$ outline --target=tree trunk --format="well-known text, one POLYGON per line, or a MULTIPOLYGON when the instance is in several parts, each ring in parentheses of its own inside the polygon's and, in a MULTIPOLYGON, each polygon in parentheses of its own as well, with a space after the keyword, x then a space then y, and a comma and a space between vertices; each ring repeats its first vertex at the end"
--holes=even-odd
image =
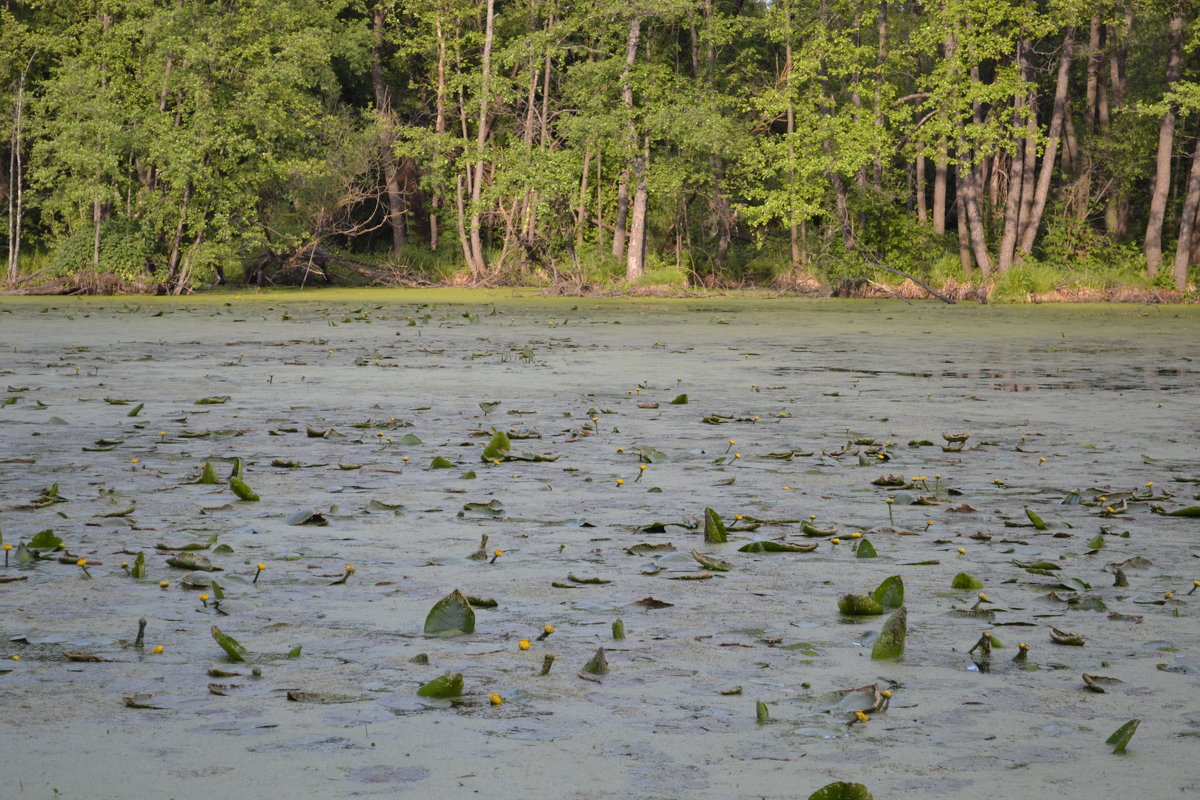
MULTIPOLYGON (((966 167, 965 174, 964 198, 966 202, 968 223, 971 244, 976 263, 985 279, 990 277, 992 270, 992 262, 987 248, 986 233, 983 222, 979 199, 979 190, 976 170, 971 167, 966 167)), ((964 170, 960 169, 960 179, 964 170)))
MULTIPOLYGON (((446 101, 447 89, 446 66, 446 46, 439 13, 435 18, 435 30, 437 41, 437 84, 435 106, 435 129, 439 143, 446 130, 446 101)), ((430 250, 436 251, 439 245, 439 213, 442 203, 440 191, 435 187, 430 200, 431 210, 429 218, 429 244, 430 250)))
POLYGON ((924 156, 918 153, 915 159, 915 185, 916 207, 918 218, 921 223, 927 223, 929 218, 928 205, 926 195, 926 160, 924 156))
POLYGON ((19 76, 14 108, 14 125, 11 140, 9 182, 8 257, 7 266, 7 279, 9 286, 15 286, 18 279, 23 217, 23 169, 22 152, 23 144, 22 133, 23 123, 24 89, 28 73, 33 61, 32 56, 19 76))
MULTIPOLYGON (((1012 159, 1006 198, 1003 232, 997 258, 997 272, 1004 273, 1012 266, 1018 234, 1021 202, 1022 187, 1024 183, 1025 160, 1022 149, 1030 144, 1027 139, 1021 141, 1012 159)), ((1014 99, 1014 119, 1025 102, 1025 97, 1019 94, 1014 99)))
POLYGON ((972 248, 968 222, 964 189, 964 181, 956 179, 956 213, 960 264, 965 275, 969 275, 972 271, 973 265, 972 248))
MULTIPOLYGON (((784 83, 787 94, 786 123, 789 192, 794 191, 796 179, 794 166, 795 158, 794 136, 795 132, 795 104, 793 94, 792 79, 793 65, 792 24, 789 4, 784 6, 785 20, 787 31, 785 43, 784 83)), ((793 271, 800 266, 802 255, 795 208, 789 208, 789 232, 791 264, 793 271)))
MULTIPOLYGON (((1022 173, 1021 198, 1017 231, 1019 240, 1031 216, 1037 175, 1037 142, 1039 130, 1038 119, 1038 100, 1036 89, 1031 87, 1026 104, 1027 112, 1025 121, 1026 133, 1023 150, 1024 162, 1022 173)), ((1031 86, 1036 79, 1031 54, 1033 50, 1032 42, 1025 39, 1022 43, 1020 54, 1025 79, 1031 86)))
POLYGON ((494 36, 495 0, 487 0, 485 33, 481 63, 480 103, 476 144, 476 161, 474 165, 471 193, 470 226, 469 231, 470 237, 472 277, 477 281, 482 279, 486 270, 486 264, 481 236, 482 214, 480 207, 484 168, 484 154, 488 136, 488 126, 491 80, 491 65, 494 36))
POLYGON ((648 202, 647 174, 649 166, 649 142, 647 137, 645 150, 634 159, 633 172, 637 182, 634 197, 626 269, 626 281, 635 282, 643 276, 645 268, 646 232, 646 217, 648 202))
POLYGON ((945 234, 948 164, 947 147, 944 141, 939 144, 938 152, 935 158, 934 180, 932 204, 932 221, 934 233, 939 236, 945 234))
POLYGON ((388 203, 387 220, 392 233, 392 256, 398 259, 406 242, 405 222, 404 217, 406 209, 394 152, 392 148, 395 136, 394 132, 395 122, 389 90, 384 79, 383 69, 384 47, 385 9, 378 2, 373 9, 373 44, 370 71, 379 126, 380 155, 384 173, 388 203))
MULTIPOLYGON (((1144 246, 1148 275, 1155 276, 1162 264, 1162 234, 1171 178, 1171 158, 1177 110, 1172 103, 1160 122, 1155 173, 1151 194, 1149 212, 1144 246)), ((1173 90, 1175 83, 1179 80, 1181 68, 1181 47, 1185 19, 1181 5, 1175 5, 1169 27, 1168 58, 1166 75, 1167 91, 1173 90)))
MULTIPOLYGON (((630 19, 627 42, 626 59, 621 75, 621 86, 623 106, 628 117, 627 126, 631 150, 637 150, 637 137, 633 114, 633 91, 631 81, 631 72, 635 62, 640 35, 641 17, 636 14, 630 19)), ((629 204, 629 185, 631 178, 630 168, 626 167, 621 174, 619 182, 612 256, 619 260, 625 255, 626 239, 626 227, 628 222, 629 204)))
POLYGON ((1186 289, 1189 267, 1191 263, 1192 239, 1197 215, 1200 210, 1200 138, 1197 138, 1184 201, 1174 263, 1173 275, 1176 288, 1181 291, 1186 289))
POLYGON ((1057 75, 1052 115, 1040 172, 1026 223, 1022 230, 1019 245, 1019 252, 1023 255, 1031 254, 1044 211, 1055 166, 1055 161, 1065 114, 1070 65, 1074 46, 1075 28, 1069 28, 1065 35, 1057 75))

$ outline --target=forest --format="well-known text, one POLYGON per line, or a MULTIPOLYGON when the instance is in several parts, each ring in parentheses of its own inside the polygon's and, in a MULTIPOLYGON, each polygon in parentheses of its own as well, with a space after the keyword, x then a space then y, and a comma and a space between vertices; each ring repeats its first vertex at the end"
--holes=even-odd
POLYGON ((830 284, 904 273, 937 286, 955 282, 1026 290, 1063 283, 1194 292, 1200 237, 1200 29, 1192 0, 298 0, 284 3, 261 0, 6 0, 0 11, 0 175, 6 284, 11 291, 47 283, 83 291, 184 293, 211 285, 339 282, 575 285, 617 282, 706 286, 830 284))

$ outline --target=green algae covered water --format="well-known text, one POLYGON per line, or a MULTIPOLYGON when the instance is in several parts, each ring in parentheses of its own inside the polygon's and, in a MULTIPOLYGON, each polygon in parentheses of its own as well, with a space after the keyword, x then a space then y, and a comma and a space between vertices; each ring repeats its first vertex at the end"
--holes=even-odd
POLYGON ((563 300, 491 294, 375 291, 128 300, 20 299, 0 307, 4 406, 0 406, 0 525, 10 564, 0 570, 0 716, 8 797, 385 796, 532 798, 799 798, 834 780, 863 782, 878 797, 1190 796, 1200 791, 1192 760, 1200 730, 1200 593, 1188 594, 1200 574, 1198 453, 1200 309, 1189 307, 991 307, 777 299, 563 300), (885 616, 843 617, 837 602, 901 576, 908 630, 902 659, 870 658, 885 616), (473 600, 473 634, 425 637, 428 610, 456 588, 473 600), (443 674, 463 674, 461 698, 419 697, 416 689, 443 674), (210 632, 213 624, 247 648, 246 662, 230 662, 210 632), (1131 718, 1142 722, 1122 755, 1104 741, 1131 718), (725 520, 728 543, 705 543, 705 508, 725 520), (241 501, 227 484, 237 459, 257 502, 241 501), (754 542, 817 546, 810 552, 741 552, 754 542), (179 552, 204 555, 212 571, 168 565, 179 552), (63 549, 22 549, 47 529, 63 549), (983 589, 952 589, 957 574, 972 574, 983 589), (583 671, 603 647, 608 674, 583 671), (509 448, 483 455, 498 429, 509 448), (219 482, 195 483, 209 463, 219 482), (1056 644, 1052 628, 1084 643, 1056 644), (127 575, 141 553, 146 577, 127 575), (971 650, 987 631, 996 646, 971 650), (893 693, 885 711, 873 692, 893 693))

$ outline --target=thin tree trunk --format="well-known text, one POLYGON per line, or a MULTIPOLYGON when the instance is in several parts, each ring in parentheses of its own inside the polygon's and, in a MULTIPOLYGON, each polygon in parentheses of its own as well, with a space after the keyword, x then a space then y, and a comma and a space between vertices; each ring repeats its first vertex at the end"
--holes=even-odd
MULTIPOLYGON (((1149 212, 1144 244, 1148 275, 1155 276, 1162 264, 1162 233, 1171 179, 1171 157, 1177 113, 1175 106, 1171 104, 1161 121, 1159 131, 1155 175, 1151 192, 1149 212)), ((1181 67, 1181 46, 1185 21, 1181 5, 1175 5, 1169 27, 1168 58, 1166 76, 1167 90, 1171 91, 1180 77, 1181 67)))
POLYGON ((1075 28, 1069 28, 1065 35, 1057 74, 1053 108, 1048 137, 1038 178, 1027 221, 1022 231, 1019 244, 1019 252, 1023 255, 1031 254, 1049 193, 1067 102, 1067 93, 1070 65, 1074 46, 1075 28))
MULTIPOLYGON (((976 170, 967 166, 964 190, 964 198, 966 202, 969 232, 973 254, 980 271, 985 279, 990 277, 992 270, 992 263, 987 247, 986 234, 983 222, 979 199, 979 194, 976 170)), ((960 178, 962 172, 960 168, 960 178)))
MULTIPOLYGON (((1023 150, 1024 159, 1017 232, 1019 241, 1031 216, 1037 176, 1037 143, 1039 128, 1037 117, 1038 103, 1036 88, 1030 88, 1026 105, 1027 112, 1025 121, 1026 133, 1023 150)), ((1020 60, 1023 65, 1023 73, 1026 81, 1032 86, 1035 79, 1032 57, 1033 44, 1026 40, 1021 43, 1020 60)))
MULTIPOLYGON (((622 102, 628 118, 627 126, 632 151, 637 148, 637 137, 633 114, 633 92, 631 80, 631 72, 635 62, 640 35, 641 17, 635 14, 630 20, 627 42, 626 59, 621 75, 622 102)), ((617 259, 624 257, 626 244, 626 231, 629 209, 629 185, 631 178, 630 168, 626 167, 622 172, 618 186, 618 193, 612 256, 617 259)))
POLYGON ((479 280, 483 278, 486 268, 481 233, 482 228, 480 203, 483 181, 485 148, 488 137, 488 122, 490 101, 491 65, 494 36, 495 0, 487 0, 485 33, 481 65, 480 104, 476 144, 476 160, 471 190, 470 227, 470 242, 472 255, 471 266, 474 280, 479 280))
MULTIPOLYGON (((1029 145, 1028 140, 1022 140, 1019 144, 1010 167, 1004 218, 1004 226, 997 259, 997 272, 1004 273, 1012 266, 1018 234, 1022 188, 1024 181, 1025 160, 1023 156, 1023 148, 1029 145)), ((1014 118, 1025 103, 1025 97, 1019 94, 1014 99, 1014 118)))
POLYGON ((604 212, 602 186, 602 151, 598 151, 596 165, 596 223, 597 253, 602 258, 605 252, 604 235, 603 210, 604 212))
POLYGON ((93 213, 92 211, 94 229, 93 240, 93 251, 92 266, 94 271, 98 273, 100 269, 100 250, 102 219, 102 202, 97 198, 92 203, 93 213))
POLYGON ((1197 216, 1200 211, 1200 138, 1197 138, 1184 201, 1174 263, 1173 275, 1176 288, 1181 291, 1186 289, 1189 267, 1191 263, 1192 239, 1197 216))
MULTIPOLYGON (((795 132, 795 107, 792 82, 793 65, 792 26, 790 4, 785 6, 784 11, 787 30, 785 45, 784 82, 787 95, 786 122, 789 194, 793 196, 796 181, 794 136, 795 132)), ((789 232, 791 265, 793 270, 799 268, 802 256, 795 210, 789 206, 789 232)))
POLYGON ((648 194, 647 175, 649 167, 649 140, 647 136, 643 152, 634 159, 633 172, 637 182, 633 202, 626 268, 626 281, 633 282, 643 277, 645 268, 646 232, 646 216, 648 204, 648 194))
POLYGON ((972 271, 973 265, 972 248, 967 217, 966 202, 964 192, 965 185, 963 180, 956 180, 956 213, 960 264, 965 275, 969 275, 972 271))
POLYGON ((33 61, 32 55, 19 76, 14 109, 14 125, 11 141, 9 181, 8 259, 7 268, 7 278, 9 286, 15 286, 18 278, 23 216, 23 162, 22 158, 23 140, 22 135, 23 123, 24 89, 28 73, 33 61))
POLYGON ((934 163, 934 179, 932 205, 932 220, 934 233, 939 236, 945 233, 946 208, 948 169, 947 145, 943 140, 940 144, 934 163))
POLYGON ((918 153, 915 159, 915 187, 916 205, 918 220, 922 223, 927 223, 929 218, 928 205, 926 194, 926 160, 924 156, 918 153))
POLYGON ((584 224, 587 217, 588 184, 590 172, 591 149, 585 146, 577 209, 575 220, 575 248, 581 247, 584 233, 584 224))
POLYGON ((389 91, 383 75, 385 10, 378 2, 373 9, 373 44, 370 71, 379 125, 380 156, 383 166, 388 203, 387 220, 392 233, 392 256, 398 259, 406 242, 406 236, 404 215, 406 211, 395 155, 393 151, 395 121, 389 91))
MULTIPOLYGON (((435 133, 440 146, 441 139, 446 130, 446 98, 447 90, 446 67, 446 46, 441 24, 441 16, 439 12, 435 19, 435 30, 437 41, 438 60, 437 65, 437 83, 435 108, 435 133)), ((439 245, 439 212, 442 204, 442 200, 439 189, 435 188, 432 193, 429 223, 430 250, 436 251, 439 245)))

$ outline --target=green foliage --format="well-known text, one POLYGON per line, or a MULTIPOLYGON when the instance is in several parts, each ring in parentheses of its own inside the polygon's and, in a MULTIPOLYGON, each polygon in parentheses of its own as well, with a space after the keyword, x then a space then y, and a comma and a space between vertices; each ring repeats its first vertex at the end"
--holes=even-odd
MULTIPOLYGON (((1087 79, 1083 51, 1092 7, 1081 2, 996 4, 972 0, 870 7, 839 2, 731 4, 654 0, 633 7, 596 0, 570 5, 497 6, 489 74, 482 73, 486 18, 479 3, 420 0, 387 6, 381 31, 368 5, 308 0, 284 4, 255 0, 219 6, 135 1, 97 9, 45 3, 0 8, 0 163, 21 165, 23 244, 21 269, 72 279, 98 271, 100 287, 145 282, 176 293, 212 283, 279 274, 305 276, 314 262, 342 281, 457 280, 476 228, 488 281, 624 286, 627 262, 613 247, 619 190, 634 195, 633 161, 646 165, 646 264, 638 285, 770 283, 804 273, 832 286, 844 279, 896 282, 876 262, 938 283, 968 279, 958 262, 954 181, 968 165, 988 165, 982 210, 987 247, 998 246, 1011 158, 1027 134, 1027 108, 1012 108, 1014 96, 1052 97, 1056 65, 1067 30, 1077 30, 1071 92, 1087 79), (924 158, 926 202, 931 196, 935 160, 943 153, 949 166, 947 234, 917 218, 915 158, 924 158), (386 180, 395 167, 407 243, 392 241, 386 180), (1024 73, 1016 56, 1022 40, 1033 63, 1024 73), (634 9, 639 46, 627 50, 634 9)), ((1184 128, 1200 106, 1200 87, 1191 71, 1168 87, 1160 57, 1169 13, 1154 4, 1135 5, 1131 27, 1116 13, 1105 18, 1108 50, 1128 52, 1123 95, 1107 84, 1108 127, 1082 117, 1083 102, 1071 99, 1076 143, 1070 164, 1058 160, 1033 255, 996 279, 995 297, 1014 300, 1064 284, 1099 288, 1143 280, 1140 242, 1159 120, 1174 107, 1184 128), (1115 198, 1123 198, 1122 233, 1111 232, 1115 198)), ((1032 136, 1043 154, 1048 140, 1048 102, 1040 102, 1032 136)), ((1174 191, 1166 216, 1169 247, 1184 198, 1174 191)), ((1184 49, 1194 53, 1197 33, 1191 26, 1184 49)))

